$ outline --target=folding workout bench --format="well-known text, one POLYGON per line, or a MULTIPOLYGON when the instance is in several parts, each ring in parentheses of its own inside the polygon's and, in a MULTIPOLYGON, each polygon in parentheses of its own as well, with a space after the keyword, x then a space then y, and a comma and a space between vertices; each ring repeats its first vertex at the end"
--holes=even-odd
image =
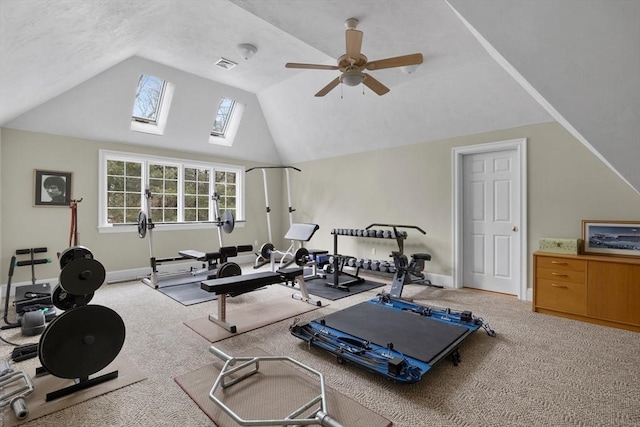
MULTIPOLYGON (((321 302, 310 297, 303 276, 303 266, 298 268, 280 269, 276 272, 261 272, 243 275, 237 275, 225 277, 221 277, 211 280, 201 281, 201 289, 209 292, 213 292, 218 296, 217 300, 218 308, 217 318, 214 314, 209 314, 209 320, 217 324, 232 333, 238 332, 235 325, 226 320, 226 300, 227 296, 232 297, 255 290, 261 287, 273 284, 291 281, 297 281, 300 288, 300 293, 294 293, 291 297, 321 307, 321 302)), ((228 271, 227 266, 234 263, 227 263, 220 267, 220 271, 228 271)))

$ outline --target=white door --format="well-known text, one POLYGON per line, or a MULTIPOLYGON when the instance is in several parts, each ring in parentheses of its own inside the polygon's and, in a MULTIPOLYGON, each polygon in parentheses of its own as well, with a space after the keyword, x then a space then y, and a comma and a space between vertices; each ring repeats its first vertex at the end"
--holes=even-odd
POLYGON ((462 157, 462 242, 463 286, 508 294, 519 295, 521 275, 520 269, 521 247, 520 236, 521 200, 520 187, 520 161, 517 149, 504 150, 467 154, 462 157))

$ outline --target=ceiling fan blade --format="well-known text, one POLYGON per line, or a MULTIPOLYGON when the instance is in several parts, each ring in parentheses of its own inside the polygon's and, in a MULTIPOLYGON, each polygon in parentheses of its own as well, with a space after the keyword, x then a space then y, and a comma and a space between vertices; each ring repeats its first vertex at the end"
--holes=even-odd
POLYGON ((356 60, 360 58, 363 36, 363 32, 358 30, 352 29, 346 29, 346 56, 351 59, 356 60))
POLYGON ((415 54, 412 54, 368 62, 366 65, 366 69, 371 70, 375 70, 398 67, 421 64, 423 61, 423 56, 420 52, 415 54))
POLYGON ((370 88, 373 91, 380 96, 385 94, 391 90, 369 74, 365 74, 365 79, 363 80, 363 84, 370 88))
POLYGON ((313 64, 291 63, 286 63, 285 66, 287 68, 309 69, 328 70, 338 70, 338 67, 334 65, 327 65, 313 64))
POLYGON ((328 84, 317 93, 315 95, 316 97, 320 97, 324 96, 337 86, 340 82, 340 77, 337 77, 328 84))

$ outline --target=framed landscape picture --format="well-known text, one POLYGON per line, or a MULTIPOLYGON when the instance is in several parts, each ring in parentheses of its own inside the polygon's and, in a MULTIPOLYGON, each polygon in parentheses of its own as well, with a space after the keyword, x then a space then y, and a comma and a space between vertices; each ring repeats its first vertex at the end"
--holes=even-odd
POLYGON ((65 172, 41 170, 34 170, 34 206, 70 206, 70 202, 72 185, 72 172, 65 172))
POLYGON ((584 254, 592 254, 623 256, 640 257, 640 221, 614 221, 592 220, 582 220, 582 236, 584 243, 584 254))

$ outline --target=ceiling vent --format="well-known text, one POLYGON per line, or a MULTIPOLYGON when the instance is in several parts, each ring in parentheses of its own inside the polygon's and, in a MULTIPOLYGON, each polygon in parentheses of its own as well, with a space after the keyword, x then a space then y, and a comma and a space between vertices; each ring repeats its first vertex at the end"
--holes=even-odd
POLYGON ((223 58, 219 58, 215 63, 215 65, 226 70, 230 70, 235 67, 238 64, 230 60, 223 58))

